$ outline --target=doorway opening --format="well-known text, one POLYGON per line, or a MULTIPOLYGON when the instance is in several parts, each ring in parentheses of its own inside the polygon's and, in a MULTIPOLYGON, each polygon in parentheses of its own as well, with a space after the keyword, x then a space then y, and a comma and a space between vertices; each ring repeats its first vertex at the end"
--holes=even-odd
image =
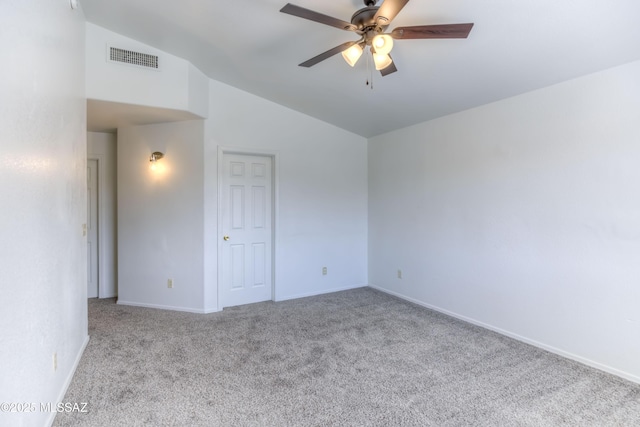
POLYGON ((87 298, 98 298, 100 289, 99 274, 99 181, 99 164, 98 159, 89 158, 87 161, 87 217, 86 221, 87 243, 87 298))

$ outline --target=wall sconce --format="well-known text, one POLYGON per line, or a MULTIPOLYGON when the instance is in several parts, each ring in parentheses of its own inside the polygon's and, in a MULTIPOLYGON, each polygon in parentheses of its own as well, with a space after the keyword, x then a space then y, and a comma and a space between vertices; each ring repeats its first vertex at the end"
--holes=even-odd
POLYGON ((157 152, 157 151, 152 153, 149 160, 150 162, 150 169, 155 171, 156 170, 158 166, 157 161, 163 158, 164 156, 165 155, 161 152, 157 152))

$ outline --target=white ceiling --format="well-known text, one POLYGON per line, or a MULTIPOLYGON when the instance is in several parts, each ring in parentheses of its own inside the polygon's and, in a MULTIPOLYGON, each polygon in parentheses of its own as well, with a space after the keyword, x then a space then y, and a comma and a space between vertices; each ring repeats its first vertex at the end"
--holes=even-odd
MULTIPOLYGON (((88 21, 185 59, 212 78, 364 136, 369 137, 543 87, 592 72, 640 59, 640 1, 629 0, 411 0, 388 27, 473 22, 475 26, 467 39, 427 40, 397 40, 392 53, 398 72, 382 78, 378 72, 373 75, 373 89, 364 85, 369 74, 362 59, 351 69, 339 54, 310 68, 301 68, 298 64, 344 42, 358 39, 356 34, 278 12, 288 0, 79 0, 88 21)), ((364 6, 363 0, 290 0, 293 4, 347 21, 356 10, 364 6)))

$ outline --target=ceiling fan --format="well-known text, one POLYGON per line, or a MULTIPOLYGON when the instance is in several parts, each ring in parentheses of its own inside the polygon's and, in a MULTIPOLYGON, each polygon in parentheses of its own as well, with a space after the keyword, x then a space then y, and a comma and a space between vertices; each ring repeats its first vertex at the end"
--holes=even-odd
POLYGON ((348 64, 353 67, 361 56, 368 45, 372 54, 375 67, 384 76, 398 71, 390 55, 390 51, 393 47, 393 40, 416 39, 466 38, 473 27, 473 23, 434 25, 425 25, 395 28, 389 33, 384 33, 387 27, 409 0, 384 0, 380 6, 375 6, 377 0, 364 0, 365 7, 356 11, 348 22, 288 3, 279 11, 281 12, 345 30, 354 32, 360 36, 360 40, 343 43, 298 65, 304 67, 310 67, 340 52, 348 64))

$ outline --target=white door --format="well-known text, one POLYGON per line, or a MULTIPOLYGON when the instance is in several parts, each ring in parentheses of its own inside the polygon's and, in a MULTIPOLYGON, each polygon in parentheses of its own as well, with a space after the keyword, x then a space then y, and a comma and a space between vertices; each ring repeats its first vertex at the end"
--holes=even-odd
POLYGON ((98 208, 98 161, 89 159, 87 162, 87 263, 88 261, 87 272, 88 276, 87 281, 87 294, 88 298, 94 298, 98 297, 98 208))
POLYGON ((220 295, 222 307, 226 307, 263 301, 272 299, 272 157, 234 154, 224 154, 221 181, 221 192, 222 226, 219 236, 222 240, 221 261, 220 265, 221 271, 220 295))

